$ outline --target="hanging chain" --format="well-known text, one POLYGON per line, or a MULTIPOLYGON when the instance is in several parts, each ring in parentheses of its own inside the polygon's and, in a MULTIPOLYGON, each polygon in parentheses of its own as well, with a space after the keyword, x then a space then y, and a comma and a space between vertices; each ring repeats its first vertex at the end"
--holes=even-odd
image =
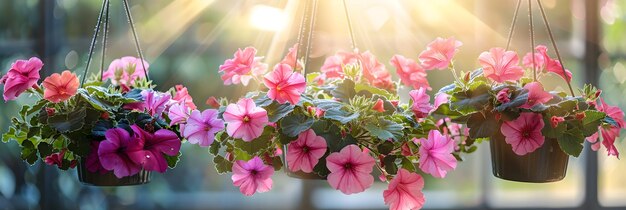
POLYGON ((304 66, 303 75, 306 75, 308 61, 309 59, 310 52, 312 48, 312 42, 311 44, 315 24, 317 8, 318 0, 311 0, 313 1, 311 11, 310 23, 309 24, 309 29, 307 37, 307 47, 305 53, 304 62, 304 66))
POLYGON ((125 12, 129 22, 134 39, 136 49, 141 60, 141 65, 143 69, 145 78, 149 81, 149 76, 144 64, 145 61, 144 58, 140 45, 135 27, 135 25, 133 21, 128 3, 128 0, 123 0, 125 12))
POLYGON ((543 21, 546 27, 549 37, 557 56, 557 58, 561 66, 563 73, 563 77, 564 77, 569 89, 572 96, 573 97, 575 97, 575 94, 571 85, 571 82, 567 79, 567 75, 565 67, 563 64, 563 61, 561 57, 557 46, 550 26, 548 21, 543 7, 541 1, 537 0, 537 3, 540 9, 542 15, 543 21))
POLYGON ((86 80, 88 70, 91 63, 93 52, 94 54, 95 45, 98 35, 100 31, 100 26, 106 5, 108 1, 109 0, 103 0, 102 8, 101 8, 95 28, 95 31, 90 44, 90 48, 89 49, 87 62, 80 85, 81 88, 84 84, 86 80))
POLYGON ((102 51, 100 67, 100 81, 103 81, 104 67, 106 51, 107 41, 108 30, 110 18, 109 16, 110 12, 110 0, 105 0, 106 2, 106 9, 104 23, 103 35, 102 44, 102 51))
POLYGON ((318 0, 306 0, 305 5, 301 22, 299 34, 298 39, 296 55, 295 67, 297 67, 297 61, 300 55, 304 53, 302 74, 305 75, 307 70, 309 56, 312 46, 311 42, 314 28, 318 0), (304 48, 301 47, 304 46, 304 48))
POLYGON ((516 24, 517 20, 518 13, 521 5, 522 0, 518 0, 517 3, 516 9, 515 10, 513 19, 511 25, 508 35, 508 37, 505 51, 508 51, 512 40, 512 38, 516 24))
POLYGON ((535 51, 534 30, 533 20, 532 11, 532 5, 531 0, 528 0, 528 6, 530 31, 530 38, 531 44, 530 48, 532 57, 532 65, 533 81, 536 82, 537 82, 537 72, 535 55, 535 51))
MULTIPOLYGON (((299 56, 302 44, 303 37, 305 33, 305 23, 307 19, 307 13, 309 9, 310 3, 311 0, 307 0, 305 4, 304 11, 302 16, 300 25, 300 29, 298 33, 298 38, 296 48, 294 65, 294 69, 295 71, 298 66, 298 64, 299 56)), ((304 65, 302 70, 304 71, 304 67, 304 65)), ((303 73, 304 74, 306 72, 303 72, 303 73)))
POLYGON ((346 18, 350 35, 351 41, 352 50, 354 51, 358 48, 357 47, 354 34, 353 29, 349 12, 346 2, 346 0, 343 0, 343 4, 346 18))

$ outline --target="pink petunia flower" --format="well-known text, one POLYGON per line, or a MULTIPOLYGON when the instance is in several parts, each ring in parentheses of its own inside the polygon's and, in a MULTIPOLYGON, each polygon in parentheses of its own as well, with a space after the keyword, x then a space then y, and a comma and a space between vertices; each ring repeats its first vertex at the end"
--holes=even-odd
POLYGON ((224 122, 218 118, 218 111, 214 109, 206 109, 202 113, 198 110, 192 111, 191 116, 188 118, 187 123, 181 131, 181 134, 192 144, 197 144, 200 146, 205 147, 209 146, 214 142, 215 134, 224 128, 224 122))
POLYGON ((448 103, 449 101, 450 96, 448 94, 444 93, 438 93, 435 97, 434 101, 433 108, 432 110, 436 110, 440 106, 443 104, 448 103))
POLYGON ((235 161, 232 168, 233 174, 231 178, 234 186, 240 187, 240 192, 247 196, 252 196, 256 192, 262 193, 269 191, 272 187, 273 182, 271 177, 274 173, 273 167, 264 164, 262 160, 256 156, 249 161, 239 160, 235 161))
POLYGON ((536 49, 543 58, 546 71, 554 73, 560 76, 567 81, 570 82, 572 78, 572 73, 568 70, 566 69, 564 74, 562 66, 559 60, 554 59, 550 58, 548 54, 547 53, 547 47, 542 45, 540 45, 536 47, 536 49))
POLYGON ((42 62, 39 58, 33 57, 28 60, 18 60, 12 63, 11 68, 0 80, 0 84, 4 84, 4 88, 3 97, 5 101, 14 100, 21 94, 35 85, 40 78, 39 72, 43 66, 42 62))
POLYGON ((510 102, 509 89, 510 88, 504 88, 498 92, 496 96, 497 101, 501 103, 506 103, 510 102))
POLYGON ((424 179, 420 175, 416 173, 412 173, 402 167, 395 176, 390 182, 388 186, 388 189, 383 192, 384 200, 385 204, 388 205, 390 210, 404 210, 421 209, 425 201, 424 195, 422 192, 424 185, 424 179))
POLYGON ((224 85, 238 84, 240 83, 247 87, 249 82, 252 78, 263 74, 267 69, 267 64, 261 63, 260 61, 264 57, 255 57, 257 50, 253 47, 248 47, 243 50, 239 49, 234 54, 234 58, 226 60, 223 64, 219 66, 219 72, 222 73, 221 79, 224 81, 224 85))
POLYGON ((506 51, 502 48, 491 48, 488 52, 484 52, 480 54, 479 59, 480 64, 483 68, 484 76, 496 82, 501 83, 508 81, 515 81, 521 78, 524 74, 523 68, 519 66, 519 59, 517 54, 513 51, 506 51))
POLYGON ((372 110, 376 111, 380 113, 385 112, 384 105, 384 103, 382 99, 378 99, 372 108, 372 110))
POLYGON ((223 116, 224 120, 227 124, 227 132, 229 136, 236 138, 240 138, 245 141, 249 142, 262 135, 263 129, 268 123, 268 118, 267 111, 261 107, 257 107, 253 100, 248 98, 243 98, 238 101, 237 104, 231 104, 227 106, 223 116))
POLYGON ((421 87, 426 89, 431 90, 430 86, 427 79, 427 74, 425 70, 415 61, 411 59, 406 58, 400 55, 395 55, 390 59, 390 64, 394 66, 399 77, 400 77, 401 81, 405 86, 410 87, 417 89, 421 87))
POLYGON ((144 100, 142 104, 143 110, 141 111, 145 111, 149 114, 154 117, 161 117, 162 114, 171 103, 171 95, 169 94, 159 92, 151 90, 145 90, 140 94, 142 95, 144 100))
POLYGON ((62 165, 64 157, 66 151, 64 150, 63 150, 58 153, 54 153, 46 157, 45 158, 44 162, 48 165, 55 165, 59 167, 59 168, 63 166, 62 165))
POLYGON ((132 160, 130 156, 137 157, 143 155, 144 142, 140 139, 132 138, 128 132, 121 128, 113 128, 106 131, 105 136, 106 139, 101 142, 98 149, 98 154, 100 162, 103 168, 110 171, 112 170, 116 177, 120 178, 137 174, 142 168, 140 163, 132 160))
POLYGON ((419 141, 421 145, 419 149, 419 156, 420 154, 419 165, 420 169, 426 173, 430 174, 434 177, 439 178, 444 178, 448 172, 456 168, 457 161, 451 153, 454 152, 454 141, 447 135, 443 135, 437 130, 431 130, 428 135, 428 139, 421 138, 419 141))
POLYGON ((624 112, 617 106, 611 106, 605 103, 604 99, 600 98, 600 105, 597 107, 599 111, 606 113, 610 117, 616 122, 617 126, 603 127, 599 125, 599 132, 587 138, 587 139, 592 145, 594 150, 598 150, 600 146, 598 141, 598 137, 601 133, 603 139, 602 144, 607 149, 608 155, 612 155, 619 158, 619 152, 614 144, 616 139, 620 134, 620 130, 626 125, 624 119, 624 112))
POLYGON ((98 141, 91 141, 91 146, 90 144, 91 149, 89 154, 86 159, 86 166, 88 171, 94 173, 105 174, 109 171, 105 170, 100 162, 99 156, 98 154, 100 142, 98 141))
POLYGON ((300 170, 306 173, 312 172, 314 167, 318 163, 320 158, 326 153, 327 148, 327 144, 325 139, 321 136, 317 136, 313 130, 309 129, 310 130, 305 131, 298 135, 298 138, 294 141, 288 144, 288 148, 286 158, 289 169, 294 172, 300 170))
POLYGON ((524 89, 528 90, 528 99, 526 103, 523 105, 519 107, 529 109, 538 104, 542 104, 547 102, 551 100, 553 97, 553 95, 545 91, 541 83, 537 82, 532 82, 525 85, 524 89))
POLYGON ((325 79, 330 79, 334 78, 343 79, 345 75, 343 71, 343 66, 347 65, 351 65, 358 64, 359 60, 359 56, 358 52, 338 52, 334 55, 326 58, 324 63, 321 68, 321 71, 325 79))
POLYGON ((362 66, 362 74, 365 79, 372 85, 376 87, 385 89, 390 90, 394 90, 395 88, 393 81, 392 81, 390 73, 386 70, 385 65, 379 62, 371 52, 367 51, 360 54, 359 58, 362 66))
POLYGON ((417 119, 418 118, 423 118, 427 116, 429 112, 434 108, 429 104, 430 99, 430 95, 426 94, 426 89, 422 88, 418 88, 420 89, 410 91, 409 94, 413 102, 411 108, 417 119))
POLYGON ((190 115, 190 109, 184 104, 179 104, 175 103, 168 109, 168 113, 167 115, 170 120, 170 126, 172 126, 178 124, 182 124, 186 123, 190 115))
POLYGON ((505 121, 502 125, 500 130, 505 137, 505 142, 511 145, 514 153, 521 156, 532 152, 543 145, 545 138, 541 132, 544 126, 544 122, 541 114, 526 112, 522 112, 518 118, 512 121, 505 121))
POLYGON ((44 93, 44 99, 45 99, 53 103, 58 103, 69 99, 76 94, 78 89, 79 83, 78 79, 76 75, 67 70, 62 72, 62 74, 55 73, 48 77, 43 81, 44 93))
POLYGON ((144 78, 146 74, 144 70, 148 71, 150 66, 148 62, 144 60, 130 56, 126 56, 118 59, 113 60, 109 66, 107 71, 103 73, 103 80, 110 79, 112 84, 124 87, 129 87, 135 84, 135 81, 141 78, 144 78))
POLYGON ((287 102, 295 105, 299 102, 301 94, 305 91, 306 87, 306 82, 304 76, 298 72, 294 72, 290 66, 286 64, 279 64, 275 66, 273 71, 264 76, 264 82, 265 86, 269 88, 267 95, 270 99, 275 100, 279 103, 283 104, 287 102))
POLYGON ((184 104, 189 108, 192 110, 198 109, 196 108, 198 107, 194 104, 193 99, 189 94, 187 88, 181 85, 177 85, 175 86, 176 92, 173 98, 173 100, 180 104, 184 104))
POLYGON ((554 116, 552 116, 550 120, 550 121, 552 128, 556 128, 560 123, 565 121, 566 120, 562 117, 554 116))
POLYGON ((292 46, 294 47, 289 48, 288 53, 283 59, 280 63, 281 64, 285 64, 289 65, 292 69, 298 70, 299 69, 303 69, 303 63, 299 61, 298 62, 296 56, 298 49, 298 45, 297 43, 292 46))
MULTIPOLYGON (((534 53, 528 52, 522 59, 522 63, 524 67, 525 68, 532 69, 533 67, 533 54, 535 57, 535 64, 534 66, 537 71, 540 71, 545 68, 545 62, 544 57, 542 54, 538 53, 534 53)), ((535 48, 537 51, 538 49, 538 48, 542 46, 544 47, 546 46, 540 45, 535 48)))
POLYGON ((326 165, 330 172, 327 178, 332 188, 340 190, 343 194, 350 194, 362 192, 368 188, 373 184, 374 178, 371 173, 375 164, 375 159, 368 154, 364 152, 356 145, 350 145, 345 147, 339 152, 333 153, 328 156, 326 160, 327 161, 326 165))
POLYGON ((424 69, 429 70, 437 69, 442 70, 448 68, 454 56, 458 51, 458 47, 462 46, 462 42, 459 41, 451 37, 446 39, 439 37, 427 45, 427 49, 420 53, 419 58, 421 64, 424 69))
POLYGON ((138 141, 144 141, 144 146, 141 152, 129 153, 130 159, 137 163, 141 164, 145 170, 152 171, 156 171, 161 173, 165 172, 168 166, 167 161, 164 156, 164 154, 170 156, 176 156, 180 150, 181 145, 181 141, 178 137, 177 134, 172 131, 165 129, 158 130, 153 134, 146 131, 136 125, 132 125, 131 127, 134 132, 134 138, 138 141))

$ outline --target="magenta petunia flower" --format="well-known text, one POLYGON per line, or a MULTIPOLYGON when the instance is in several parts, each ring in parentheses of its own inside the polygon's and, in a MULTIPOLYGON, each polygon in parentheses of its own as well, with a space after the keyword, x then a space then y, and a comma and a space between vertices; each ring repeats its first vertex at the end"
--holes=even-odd
POLYGON ((430 99, 430 95, 426 94, 426 89, 422 88, 418 88, 417 90, 413 90, 409 92, 409 94, 413 102, 411 109, 417 118, 422 118, 426 117, 433 108, 429 103, 430 99))
POLYGON ((451 37, 446 39, 439 37, 427 45, 427 49, 420 53, 419 57, 422 67, 426 70, 430 70, 437 69, 442 70, 448 68, 454 56, 458 52, 458 48, 463 45, 461 42, 451 37))
POLYGON ((373 184, 374 178, 371 173, 375 164, 375 159, 355 145, 350 145, 343 148, 340 152, 336 152, 329 155, 326 160, 327 161, 326 165, 330 172, 330 173, 327 177, 329 183, 332 188, 340 190, 343 194, 350 194, 362 192, 368 188, 373 184))
POLYGON ((144 141, 141 139, 132 138, 128 132, 121 128, 113 128, 106 131, 105 136, 106 139, 101 142, 98 149, 98 155, 103 168, 110 171, 113 171, 116 177, 120 178, 137 174, 142 168, 140 162, 135 161, 130 157, 138 157, 143 155, 144 141))
POLYGON ((250 161, 239 160, 235 161, 232 168, 233 174, 231 178, 234 186, 240 187, 240 192, 246 196, 250 196, 257 192, 261 193, 269 191, 272 187, 273 182, 271 177, 274 173, 274 170, 272 166, 265 165, 259 157, 255 156, 250 161))
POLYGON ((295 105, 299 102, 301 94, 305 91, 306 86, 306 82, 304 76, 298 72, 294 72, 290 66, 286 64, 279 64, 275 66, 273 71, 264 76, 264 82, 265 86, 269 88, 267 95, 270 99, 275 100, 279 103, 283 104, 287 102, 295 105))
POLYGON ((161 117, 162 114, 171 103, 171 95, 152 90, 145 90, 140 93, 143 97, 143 102, 138 102, 139 109, 146 112, 154 117, 161 117))
POLYGON ((444 178, 448 172, 456 168, 457 161, 452 154, 454 151, 454 141, 447 135, 443 135, 437 130, 431 130, 428 135, 428 139, 419 139, 420 144, 419 153, 420 157, 419 164, 420 169, 426 173, 428 173, 437 178, 444 178))
POLYGON ((106 169, 104 169, 100 162, 99 156, 98 154, 100 142, 98 141, 91 141, 91 146, 90 144, 91 149, 89 154, 86 159, 86 166, 88 171, 94 173, 104 174, 108 172, 106 169))
POLYGON ((145 77, 144 68, 147 72, 150 66, 147 61, 137 58, 131 56, 128 56, 113 60, 109 66, 107 71, 103 73, 103 80, 110 79, 112 84, 114 85, 130 87, 130 86, 134 85, 136 80, 145 77))
POLYGON ((298 45, 297 43, 292 46, 294 47, 289 48, 288 53, 283 59, 280 63, 281 64, 285 64, 289 65, 292 69, 298 70, 299 69, 303 69, 303 63, 299 61, 298 62, 296 56, 298 49, 298 45), (296 63, 297 61, 297 65, 296 63))
POLYGON ((491 48, 488 52, 484 52, 480 54, 479 59, 480 64, 482 67, 484 76, 496 82, 501 83, 508 81, 515 81, 521 78, 524 74, 523 68, 519 66, 519 59, 517 54, 513 51, 506 51, 502 48, 491 48))
POLYGON ((178 124, 182 124, 186 123, 190 115, 190 110, 185 104, 181 104, 175 103, 168 109, 168 113, 167 115, 170 120, 170 126, 172 126, 178 124))
POLYGON ((386 69, 384 64, 380 63, 372 53, 368 51, 360 54, 359 58, 362 66, 362 74, 365 79, 372 85, 376 87, 391 90, 395 89, 395 87, 390 74, 386 69))
POLYGON ((181 145, 181 141, 178 137, 177 134, 172 131, 165 129, 158 130, 153 134, 146 131, 136 125, 132 125, 131 127, 134 132, 134 138, 138 141, 144 141, 143 152, 131 153, 129 155, 130 159, 137 163, 141 164, 145 170, 152 171, 157 171, 161 173, 165 172, 168 166, 167 161, 163 155, 173 156, 177 155, 180 150, 181 145))
POLYGON ((414 88, 415 89, 421 88, 425 88, 428 90, 432 90, 427 79, 427 74, 425 70, 415 61, 411 59, 406 58, 400 55, 395 55, 390 59, 390 64, 394 66, 399 77, 400 77, 401 81, 405 86, 414 88))
POLYGON ((450 96, 448 94, 444 93, 438 93, 435 97, 432 111, 438 109, 438 107, 445 103, 448 103, 449 101, 450 96))
POLYGON ((519 107, 529 109, 538 104, 542 104, 547 102, 551 100, 553 97, 553 95, 545 91, 541 83, 537 82, 532 82, 525 85, 524 89, 528 90, 528 99, 526 103, 523 105, 519 107))
POLYGON ((505 121, 502 125, 500 130, 505 137, 506 142, 511 145, 514 153, 521 156, 532 152, 543 145, 545 138, 541 132, 544 126, 545 125, 541 114, 526 112, 522 112, 518 118, 512 121, 505 121))
POLYGON ((253 100, 248 98, 243 98, 238 101, 237 104, 232 104, 228 105, 223 115, 224 120, 227 124, 227 132, 229 136, 236 138, 240 138, 245 141, 249 142, 262 135, 263 130, 266 125, 268 125, 268 118, 267 111, 261 107, 257 107, 253 100))
POLYGON ((234 54, 234 58, 226 60, 223 64, 219 66, 219 72, 222 73, 221 79, 224 81, 224 85, 238 84, 241 83, 246 87, 252 78, 256 76, 261 75, 267 70, 267 64, 261 63, 260 60, 264 57, 256 57, 257 50, 253 47, 248 47, 243 50, 239 49, 234 54))
POLYGON ((388 205, 390 210, 404 210, 421 209, 425 201, 424 195, 422 192, 424 185, 424 179, 420 175, 416 173, 412 173, 405 169, 401 168, 392 180, 389 182, 388 189, 383 192, 384 200, 385 204, 388 205))
POLYGON ((198 107, 194 104, 193 99, 189 94, 187 88, 181 85, 176 85, 175 87, 176 91, 175 96, 174 94, 173 100, 180 104, 184 104, 189 108, 192 110, 198 109, 196 108, 198 107))
POLYGON ((45 158, 44 162, 48 165, 55 165, 59 167, 62 167, 62 165, 64 157, 66 151, 64 150, 61 151, 57 153, 54 153, 46 157, 45 158))
POLYGON ((329 79, 334 78, 343 79, 345 75, 343 71, 343 66, 347 65, 351 65, 358 64, 359 60, 359 54, 355 52, 338 52, 334 55, 326 58, 324 63, 321 68, 321 71, 325 79, 329 79))
POLYGON ((209 146, 214 142, 215 134, 224 128, 224 122, 218 118, 218 111, 213 109, 206 109, 202 113, 198 110, 193 110, 190 117, 188 118, 187 123, 182 130, 181 133, 191 144, 197 144, 200 146, 205 147, 209 146))
POLYGON ((318 163, 320 158, 326 153, 327 148, 327 144, 325 139, 321 136, 317 136, 313 130, 310 129, 301 133, 296 140, 288 144, 288 149, 286 157, 287 163, 290 170, 294 172, 300 170, 306 173, 309 173, 313 171, 314 166, 318 163))
POLYGON ((21 94, 35 85, 40 78, 39 72, 43 66, 42 62, 39 58, 33 57, 28 60, 18 60, 13 63, 10 70, 0 80, 0 84, 4 84, 4 88, 3 97, 5 101, 14 100, 21 94))

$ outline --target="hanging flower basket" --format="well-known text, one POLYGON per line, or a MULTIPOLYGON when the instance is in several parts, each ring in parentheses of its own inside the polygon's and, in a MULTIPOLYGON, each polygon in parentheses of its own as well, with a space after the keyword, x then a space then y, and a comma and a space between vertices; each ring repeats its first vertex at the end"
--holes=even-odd
POLYGON ((109 19, 109 0, 104 0, 88 56, 87 66, 81 79, 69 70, 51 75, 38 84, 43 63, 37 58, 15 61, 8 72, 0 81, 4 86, 4 101, 13 100, 25 92, 38 100, 32 104, 25 104, 13 120, 9 131, 1 136, 4 142, 15 140, 21 147, 21 158, 31 165, 40 159, 49 165, 54 165, 63 170, 78 166, 78 176, 80 181, 86 184, 98 186, 119 186, 145 184, 149 182, 152 170, 163 173, 169 168, 174 168, 179 159, 182 140, 179 133, 181 118, 178 114, 196 108, 185 87, 177 86, 166 92, 157 91, 148 76, 149 64, 143 58, 128 6, 128 2, 124 0, 124 4, 140 58, 124 57, 114 60, 105 72, 104 68, 106 37, 109 19), (100 31, 100 24, 104 23, 102 60, 100 74, 87 79, 96 39, 100 31))

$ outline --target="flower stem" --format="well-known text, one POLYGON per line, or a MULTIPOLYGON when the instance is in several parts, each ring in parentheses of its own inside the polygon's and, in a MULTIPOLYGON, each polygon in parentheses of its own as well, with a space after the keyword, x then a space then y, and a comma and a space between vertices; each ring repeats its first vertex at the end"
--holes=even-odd
POLYGON ((449 68, 451 71, 453 76, 457 83, 458 83, 462 86, 460 87, 464 87, 464 83, 462 83, 457 74, 454 66, 454 62, 451 62, 449 66, 449 68))

